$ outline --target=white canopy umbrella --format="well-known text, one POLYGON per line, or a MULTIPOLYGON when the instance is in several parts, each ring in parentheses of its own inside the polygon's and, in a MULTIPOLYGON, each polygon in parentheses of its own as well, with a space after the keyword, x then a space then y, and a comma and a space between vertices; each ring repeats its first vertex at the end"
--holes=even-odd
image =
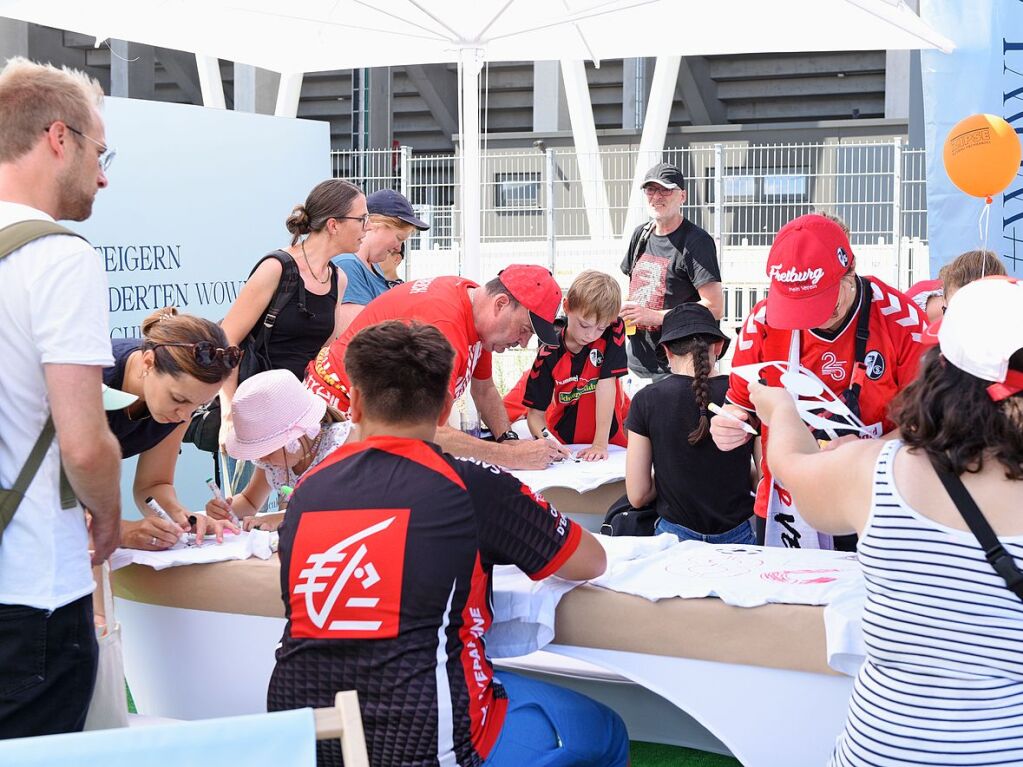
POLYGON ((480 168, 479 75, 484 61, 585 60, 666 55, 704 55, 730 53, 937 48, 950 52, 954 44, 928 26, 901 0, 721 0, 688 3, 683 0, 361 0, 309 0, 288 4, 275 0, 0 0, 0 16, 83 33, 101 40, 119 39, 192 52, 291 74, 345 68, 459 62, 460 103, 463 272, 479 278, 480 168))

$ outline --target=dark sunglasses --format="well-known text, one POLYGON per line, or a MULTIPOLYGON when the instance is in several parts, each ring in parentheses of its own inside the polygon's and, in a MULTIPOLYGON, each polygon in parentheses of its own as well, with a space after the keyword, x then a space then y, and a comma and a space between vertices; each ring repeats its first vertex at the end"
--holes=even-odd
POLYGON ((244 352, 238 346, 230 346, 226 348, 215 347, 213 343, 208 341, 202 341, 195 343, 165 343, 153 345, 149 348, 155 349, 162 347, 192 348, 195 361, 202 367, 211 367, 217 362, 221 362, 230 369, 236 368, 244 352))

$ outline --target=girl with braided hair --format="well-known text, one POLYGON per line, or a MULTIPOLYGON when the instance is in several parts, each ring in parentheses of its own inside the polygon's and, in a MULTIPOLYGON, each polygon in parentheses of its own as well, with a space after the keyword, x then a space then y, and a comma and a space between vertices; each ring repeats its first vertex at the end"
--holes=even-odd
POLYGON ((673 308, 665 317, 660 341, 665 350, 672 374, 636 392, 626 423, 628 434, 626 485, 629 503, 635 508, 652 505, 658 513, 655 533, 676 535, 680 540, 699 540, 715 543, 756 544, 755 530, 750 521, 753 514, 753 441, 748 442, 741 453, 721 452, 709 437, 710 406, 723 404, 729 377, 717 374, 716 363, 730 342, 709 310, 700 304, 690 303, 673 308))

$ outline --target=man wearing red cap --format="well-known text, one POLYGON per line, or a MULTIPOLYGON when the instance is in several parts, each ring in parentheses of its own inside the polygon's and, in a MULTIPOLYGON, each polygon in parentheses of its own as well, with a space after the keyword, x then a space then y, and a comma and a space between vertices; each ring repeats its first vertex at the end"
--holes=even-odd
POLYGON ((481 418, 497 437, 497 442, 483 441, 449 427, 439 427, 436 440, 445 452, 458 456, 474 458, 512 469, 542 469, 561 456, 559 448, 548 440, 519 440, 511 429, 502 399, 492 379, 491 355, 519 345, 525 348, 534 332, 543 344, 558 344, 558 335, 553 323, 562 299, 560 287, 546 268, 534 265, 510 265, 482 287, 465 278, 449 276, 416 280, 396 287, 371 301, 339 338, 323 349, 307 367, 305 385, 343 413, 349 409, 348 379, 343 362, 348 343, 360 329, 388 320, 417 321, 438 327, 455 350, 455 363, 450 386, 451 397, 457 399, 468 389, 481 418))
MULTIPOLYGON (((892 397, 915 377, 922 346, 923 318, 913 301, 876 278, 856 276, 854 255, 843 228, 825 216, 810 214, 791 221, 778 232, 768 258, 767 271, 770 282, 768 296, 753 307, 740 332, 731 367, 790 359, 794 334, 798 336, 799 363, 820 378, 862 420, 870 433, 877 437, 893 428, 885 413, 892 397)), ((760 540, 768 526, 767 542, 794 547, 817 547, 784 489, 773 480, 766 458, 755 505, 760 540)), ((751 436, 732 418, 716 415, 710 424, 713 438, 720 450, 731 450, 749 440, 751 436)), ((732 372, 725 410, 745 422, 756 416, 745 380, 732 372)), ((769 385, 779 385, 780 371, 767 367, 761 372, 769 385)), ((766 426, 761 430, 765 457, 768 437, 766 426)))

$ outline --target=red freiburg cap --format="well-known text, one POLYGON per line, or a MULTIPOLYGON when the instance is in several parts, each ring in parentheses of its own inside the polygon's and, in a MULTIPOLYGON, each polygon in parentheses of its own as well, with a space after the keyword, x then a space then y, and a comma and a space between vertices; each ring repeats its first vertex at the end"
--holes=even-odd
POLYGON ((767 301, 767 325, 780 329, 811 329, 821 326, 830 318, 837 304, 841 279, 854 264, 854 256, 847 237, 839 225, 821 215, 809 214, 795 219, 784 226, 777 234, 768 256, 767 273, 770 283, 767 301))
POLYGON ((499 279, 515 299, 528 310, 534 331, 541 343, 551 346, 559 344, 558 334, 553 324, 562 300, 562 291, 550 271, 541 266, 516 264, 507 267, 498 274, 499 279))

